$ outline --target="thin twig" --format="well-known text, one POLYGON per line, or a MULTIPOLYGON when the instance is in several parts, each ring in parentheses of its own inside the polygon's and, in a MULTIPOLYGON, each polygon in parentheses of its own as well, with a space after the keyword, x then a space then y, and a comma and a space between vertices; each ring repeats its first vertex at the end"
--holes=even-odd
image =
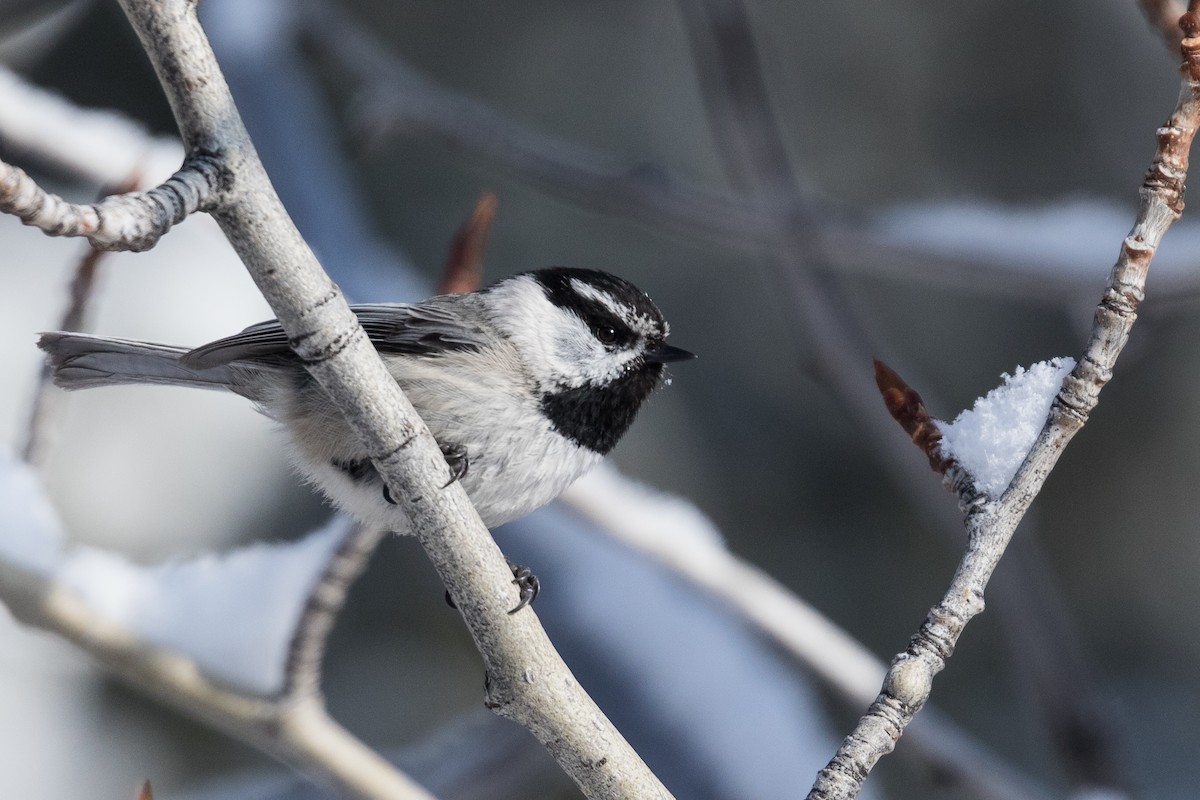
MULTIPOLYGON (((53 389, 51 364, 47 361, 43 365, 33 396, 30 415, 26 430, 26 440, 22 448, 22 459, 31 465, 42 466, 50 445, 50 438, 57 427, 57 412, 61 405, 61 395, 53 389)), ((65 331, 86 331, 92 295, 99 266, 107 252, 89 245, 76 268, 69 291, 69 301, 57 329, 65 331)), ((141 172, 138 168, 120 184, 104 191, 102 195, 127 193, 136 191, 141 181, 141 172)))
POLYGON ((437 294, 465 293, 478 289, 482 282, 483 261, 488 237, 497 206, 497 196, 490 192, 484 192, 479 198, 471 215, 458 230, 451 245, 437 289, 437 294))
POLYGON ((1096 313, 1086 350, 1056 396, 1041 434, 1003 496, 996 502, 976 506, 967 517, 968 548, 944 597, 931 611, 906 650, 895 657, 879 695, 818 777, 809 796, 810 800, 853 798, 878 760, 892 750, 905 729, 929 697, 934 676, 943 669, 968 621, 983 611, 984 590, 1013 534, 1067 444, 1086 422, 1111 374, 1136 318, 1136 309, 1143 299, 1147 269, 1165 231, 1181 214, 1189 150, 1200 119, 1200 0, 1192 0, 1181 22, 1182 83, 1178 103, 1166 125, 1158 130, 1158 150, 1140 192, 1141 201, 1134 226, 1125 240, 1096 313))
POLYGON ((354 523, 330 558, 308 596, 290 642, 280 696, 294 700, 319 697, 322 669, 329 636, 348 595, 350 588, 365 569, 376 548, 386 534, 383 530, 354 523))
POLYGON ((94 247, 104 250, 143 251, 150 248, 173 226, 197 210, 204 210, 220 184, 222 161, 212 154, 196 151, 186 157, 180 169, 160 186, 145 192, 134 192, 111 196, 97 204, 83 205, 74 204, 44 190, 22 170, 0 161, 0 213, 15 214, 24 224, 36 227, 51 236, 87 237, 94 247))
MULTIPOLYGON (((1124 749, 1119 739, 1120 730, 1105 718, 1105 711, 1094 704, 1080 702, 1080 686, 1090 685, 1088 664, 1071 621, 1065 618, 1065 604, 1054 594, 1055 586, 1027 523, 1022 545, 1008 550, 1009 563, 1016 561, 1019 568, 1007 570, 994 584, 1003 585, 1009 613, 1000 615, 1000 624, 1006 629, 1016 626, 1020 631, 1005 630, 1010 640, 1026 642, 1016 663, 1017 670, 1029 673, 1027 680, 1036 692, 1052 740, 1072 779, 1082 785, 1116 787, 1126 782, 1124 749), (1038 625, 1027 624, 1037 618, 1038 625)), ((963 509, 989 501, 975 490, 976 478, 941 446, 942 435, 938 421, 929 414, 919 394, 891 369, 876 360, 876 380, 890 413, 927 457, 933 470, 943 476, 943 484, 958 496, 963 509)))

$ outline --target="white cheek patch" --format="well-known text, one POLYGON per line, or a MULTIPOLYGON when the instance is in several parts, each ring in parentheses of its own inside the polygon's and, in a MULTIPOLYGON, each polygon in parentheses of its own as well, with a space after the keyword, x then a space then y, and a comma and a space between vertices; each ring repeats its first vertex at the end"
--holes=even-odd
POLYGON ((559 363, 564 366, 558 376, 558 386, 573 388, 589 383, 594 384, 607 383, 624 373, 628 364, 636 357, 635 353, 623 350, 612 352, 599 343, 582 322, 570 314, 573 324, 571 329, 557 341, 555 349, 560 356, 559 363))
POLYGON ((588 383, 603 383, 620 375, 635 355, 627 352, 611 353, 599 343, 583 321, 573 314, 551 303, 540 286, 532 277, 523 276, 494 286, 490 291, 496 313, 495 324, 515 346, 541 391, 553 388, 575 388, 588 383))

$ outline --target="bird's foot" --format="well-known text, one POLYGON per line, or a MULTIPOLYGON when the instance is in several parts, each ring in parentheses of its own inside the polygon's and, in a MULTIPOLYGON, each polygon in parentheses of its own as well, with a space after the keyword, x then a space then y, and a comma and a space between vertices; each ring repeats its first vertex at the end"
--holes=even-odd
MULTIPOLYGON (((540 581, 530 568, 517 564, 506 557, 507 562, 514 576, 512 583, 519 587, 519 603, 507 613, 514 614, 523 608, 532 604, 540 594, 540 581)), ((458 609, 448 590, 445 594, 445 601, 451 608, 458 609)))
POLYGON ((532 604, 540 594, 540 581, 530 568, 516 563, 506 558, 507 562, 513 573, 514 578, 512 582, 519 588, 519 601, 516 607, 510 610, 508 614, 514 614, 523 608, 532 604))
POLYGON ((467 474, 469 466, 469 456, 465 447, 457 444, 443 444, 440 448, 450 471, 450 478, 442 488, 446 488, 462 478, 467 474))

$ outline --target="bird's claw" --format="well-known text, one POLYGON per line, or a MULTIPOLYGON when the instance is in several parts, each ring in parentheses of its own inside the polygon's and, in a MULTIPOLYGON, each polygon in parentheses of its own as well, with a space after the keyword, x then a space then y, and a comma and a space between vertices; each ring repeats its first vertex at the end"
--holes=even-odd
MULTIPOLYGON (((516 563, 506 557, 506 561, 512 571, 514 577, 512 583, 519 587, 519 603, 507 613, 511 615, 532 604, 540 594, 540 581, 530 568, 516 563)), ((450 608, 457 610, 457 606, 448 590, 444 595, 445 601, 450 608)))
POLYGON ((510 610, 508 614, 514 614, 535 601, 540 592, 540 581, 530 568, 516 563, 506 558, 514 577, 512 583, 519 587, 519 601, 516 607, 510 610))
POLYGON ((462 478, 467 474, 469 466, 468 452, 464 446, 456 444, 443 444, 440 448, 450 471, 450 478, 442 488, 446 488, 462 478))

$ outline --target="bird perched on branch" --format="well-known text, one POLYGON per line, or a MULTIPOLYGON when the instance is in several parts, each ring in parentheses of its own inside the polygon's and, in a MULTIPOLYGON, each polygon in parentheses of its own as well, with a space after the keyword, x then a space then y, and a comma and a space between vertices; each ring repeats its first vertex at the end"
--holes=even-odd
MULTIPOLYGON (((669 327, 652 299, 627 281, 599 270, 552 268, 515 275, 477 292, 437 296, 417 304, 365 304, 351 307, 388 368, 438 442, 450 468, 451 481, 459 480, 489 528, 516 518, 552 500, 608 453, 630 426, 644 400, 663 380, 664 364, 691 358, 693 354, 666 343, 669 327)), ((291 433, 298 468, 339 506, 366 524, 406 533, 407 517, 396 507, 358 437, 291 348, 278 321, 268 321, 195 349, 65 332, 42 333, 38 345, 49 354, 56 384, 67 389, 128 384, 161 384, 228 390, 247 398, 291 433)))

